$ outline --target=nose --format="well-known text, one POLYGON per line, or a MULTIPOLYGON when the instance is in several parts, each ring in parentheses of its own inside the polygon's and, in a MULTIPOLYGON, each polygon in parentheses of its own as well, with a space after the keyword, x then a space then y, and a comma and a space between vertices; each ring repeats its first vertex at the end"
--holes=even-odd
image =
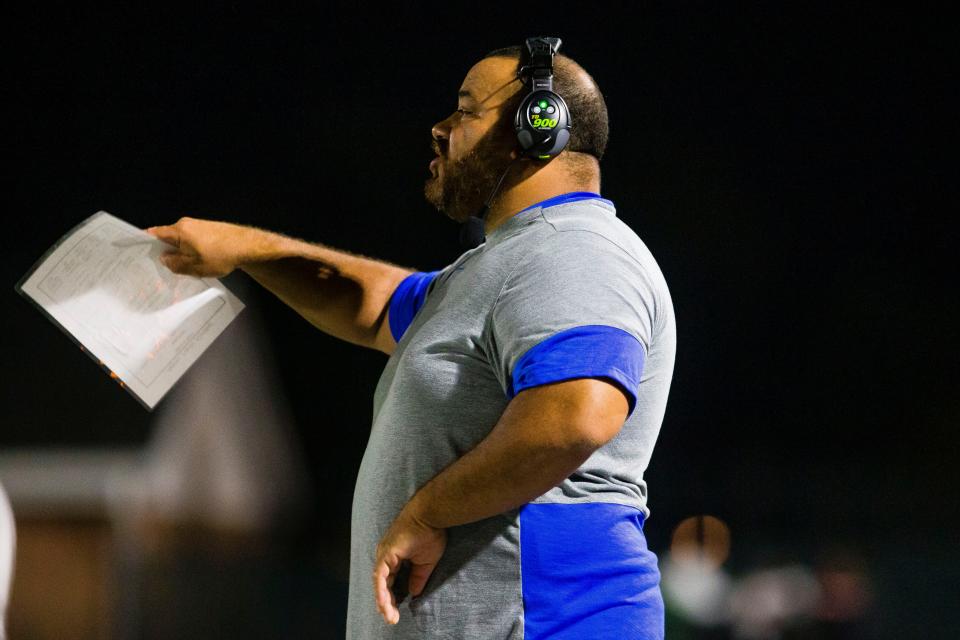
POLYGON ((449 127, 448 123, 450 119, 449 117, 433 125, 431 133, 433 139, 438 142, 442 140, 445 141, 449 139, 449 127))

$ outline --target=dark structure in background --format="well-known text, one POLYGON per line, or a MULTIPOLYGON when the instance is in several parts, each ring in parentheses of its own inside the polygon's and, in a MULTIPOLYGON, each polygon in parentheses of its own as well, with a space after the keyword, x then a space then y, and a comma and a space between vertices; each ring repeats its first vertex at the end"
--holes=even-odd
MULTIPOLYGON (((144 228, 189 215, 251 224, 424 270, 440 268, 458 256, 457 226, 423 200, 431 125, 454 109, 462 75, 484 52, 540 32, 562 35, 566 52, 590 71, 604 92, 611 116, 611 141, 603 163, 603 193, 652 250, 670 283, 678 320, 677 369, 661 436, 649 471, 652 516, 645 529, 654 552, 665 553, 677 523, 698 513, 720 517, 730 529, 730 571, 794 562, 815 566, 838 556, 867 568, 875 598, 870 633, 893 637, 954 637, 958 524, 956 456, 960 421, 956 266, 949 258, 957 235, 937 219, 937 199, 951 189, 942 125, 934 119, 952 84, 939 65, 950 43, 937 18, 880 9, 684 6, 621 4, 526 13, 512 5, 486 10, 470 5, 392 11, 388 19, 367 8, 325 7, 322 16, 242 9, 28 10, 5 21, 7 59, 12 62, 3 108, 9 162, 3 341, 6 364, 0 449, 135 447, 147 441, 153 419, 13 291, 13 284, 62 232, 101 208, 144 228)), ((285 537, 273 574, 238 573, 274 587, 238 597, 263 603, 258 612, 237 605, 231 620, 288 621, 290 638, 302 631, 290 618, 308 611, 315 596, 334 612, 343 596, 335 577, 346 556, 352 486, 369 427, 372 393, 386 357, 324 336, 268 294, 253 287, 243 301, 261 313, 311 475, 315 509, 285 537)), ((176 570, 216 575, 203 558, 176 570)), ((197 616, 216 613, 182 603, 175 608, 197 616)))

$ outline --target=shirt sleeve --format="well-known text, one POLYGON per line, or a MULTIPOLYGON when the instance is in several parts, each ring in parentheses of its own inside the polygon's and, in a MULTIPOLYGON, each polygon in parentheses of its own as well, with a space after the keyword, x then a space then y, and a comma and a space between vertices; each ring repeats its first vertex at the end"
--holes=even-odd
POLYGON ((514 269, 506 279, 491 313, 490 343, 495 368, 509 398, 530 387, 571 379, 589 377, 607 380, 620 388, 627 397, 630 417, 636 406, 637 394, 653 331, 655 304, 651 283, 640 263, 614 243, 590 230, 560 230, 531 251, 514 269))
POLYGON ((388 310, 389 324, 394 340, 399 343, 403 335, 412 322, 416 314, 423 305, 430 285, 441 271, 422 272, 417 271, 409 275, 401 281, 391 296, 388 310))

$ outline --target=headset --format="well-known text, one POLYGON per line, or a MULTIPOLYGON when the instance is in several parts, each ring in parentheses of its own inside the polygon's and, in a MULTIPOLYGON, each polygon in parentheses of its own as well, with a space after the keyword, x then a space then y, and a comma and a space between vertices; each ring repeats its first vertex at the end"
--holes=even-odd
POLYGON ((514 126, 523 156, 539 159, 550 159, 558 155, 568 144, 572 123, 569 109, 563 98, 553 90, 553 59, 562 44, 561 38, 549 37, 533 37, 525 39, 526 52, 518 66, 517 77, 529 86, 529 91, 520 103, 514 116, 514 126))
POLYGON ((484 220, 494 197, 499 190, 508 172, 518 159, 529 158, 539 160, 549 160, 557 156, 568 145, 572 123, 569 109, 563 98, 553 90, 553 60, 561 44, 561 39, 553 37, 532 37, 526 39, 518 67, 517 78, 529 87, 529 91, 520 102, 514 115, 514 125, 520 149, 518 155, 506 168, 478 213, 469 217, 461 226, 460 243, 466 249, 473 249, 485 240, 484 220))

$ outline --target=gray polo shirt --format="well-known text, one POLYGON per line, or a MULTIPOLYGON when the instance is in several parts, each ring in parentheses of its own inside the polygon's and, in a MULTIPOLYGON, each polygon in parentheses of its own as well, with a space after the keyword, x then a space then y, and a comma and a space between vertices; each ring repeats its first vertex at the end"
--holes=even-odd
POLYGON ((647 548, 642 528, 649 513, 644 476, 664 415, 675 357, 675 323, 670 293, 656 261, 634 231, 618 218, 613 203, 591 192, 574 192, 546 200, 513 215, 489 234, 485 242, 438 271, 413 273, 399 285, 391 298, 388 317, 397 344, 374 391, 372 429, 358 475, 353 502, 347 638, 351 639, 408 638, 660 638, 663 634, 663 609, 656 558, 647 548), (529 503, 499 515, 448 529, 448 547, 421 594, 400 603, 400 623, 388 626, 377 612, 371 581, 376 546, 401 509, 420 487, 471 449, 491 431, 513 396, 534 385, 591 376, 615 384, 628 398, 629 414, 620 432, 560 484, 529 503))

